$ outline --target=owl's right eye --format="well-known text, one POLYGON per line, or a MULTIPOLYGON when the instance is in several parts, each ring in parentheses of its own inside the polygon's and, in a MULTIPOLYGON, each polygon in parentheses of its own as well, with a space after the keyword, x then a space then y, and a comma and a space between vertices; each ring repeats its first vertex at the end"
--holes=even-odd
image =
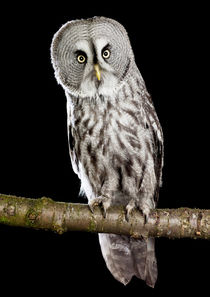
POLYGON ((81 64, 85 63, 86 59, 85 55, 80 54, 80 55, 77 56, 77 61, 81 64))

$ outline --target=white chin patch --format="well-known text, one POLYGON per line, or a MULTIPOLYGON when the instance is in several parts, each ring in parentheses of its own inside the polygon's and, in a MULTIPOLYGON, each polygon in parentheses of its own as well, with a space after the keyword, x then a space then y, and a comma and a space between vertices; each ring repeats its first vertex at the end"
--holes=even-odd
POLYGON ((101 79, 99 82, 96 77, 89 77, 82 82, 80 88, 80 95, 83 97, 96 97, 101 95, 104 96, 112 96, 115 94, 118 83, 118 80, 115 75, 109 72, 109 73, 106 72, 102 70, 101 75, 101 79))

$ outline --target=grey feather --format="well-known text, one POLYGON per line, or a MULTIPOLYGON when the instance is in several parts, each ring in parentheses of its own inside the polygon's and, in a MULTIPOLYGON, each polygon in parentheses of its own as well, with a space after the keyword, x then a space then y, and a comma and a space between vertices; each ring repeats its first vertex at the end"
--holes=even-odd
MULTIPOLYGON (((136 65, 133 53, 127 33, 123 26, 114 20, 102 17, 95 17, 90 19, 72 21, 63 25, 53 38, 51 49, 51 56, 56 78, 59 84, 64 88, 67 100, 69 147, 72 165, 75 172, 81 180, 81 189, 87 197, 90 205, 99 197, 107 205, 120 204, 125 206, 127 210, 137 207, 147 216, 152 208, 156 207, 159 189, 161 185, 163 161, 163 136, 161 127, 150 96, 147 91, 144 81, 136 65)), ((154 287, 157 277, 157 268, 154 244, 154 239, 142 240, 111 234, 99 234, 99 240, 103 256, 107 266, 115 278, 124 284, 128 283, 134 275, 143 280, 150 286, 154 287)))

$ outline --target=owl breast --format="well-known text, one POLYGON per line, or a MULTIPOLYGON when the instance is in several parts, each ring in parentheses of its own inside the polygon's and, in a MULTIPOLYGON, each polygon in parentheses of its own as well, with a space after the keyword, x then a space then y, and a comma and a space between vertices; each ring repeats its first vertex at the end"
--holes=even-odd
POLYGON ((139 95, 136 93, 129 96, 125 93, 125 88, 123 88, 116 99, 111 101, 110 97, 99 97, 100 103, 90 99, 78 101, 71 111, 71 133, 74 140, 74 145, 73 149, 75 153, 79 176, 81 180, 81 186, 89 201, 101 195, 110 196, 113 198, 113 203, 127 204, 130 199, 139 195, 143 189, 143 180, 150 184, 154 184, 157 181, 154 173, 154 166, 151 137, 144 118, 144 110, 140 104, 139 95))

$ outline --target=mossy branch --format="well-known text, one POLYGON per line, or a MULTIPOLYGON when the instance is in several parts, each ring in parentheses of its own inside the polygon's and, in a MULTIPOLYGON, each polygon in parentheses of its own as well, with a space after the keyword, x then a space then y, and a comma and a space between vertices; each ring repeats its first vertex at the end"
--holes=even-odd
POLYGON ((33 199, 19 197, 0 194, 0 224, 38 229, 51 230, 60 234, 69 231, 83 231, 105 233, 110 233, 128 235, 136 238, 143 237, 191 238, 195 238, 210 239, 210 210, 192 209, 188 208, 168 209, 156 209, 151 211, 146 225, 143 216, 140 211, 134 211, 128 223, 125 218, 125 210, 122 206, 112 207, 108 210, 106 218, 104 218, 100 207, 96 207, 93 214, 87 204, 77 204, 60 202, 56 202, 49 198, 33 199))

